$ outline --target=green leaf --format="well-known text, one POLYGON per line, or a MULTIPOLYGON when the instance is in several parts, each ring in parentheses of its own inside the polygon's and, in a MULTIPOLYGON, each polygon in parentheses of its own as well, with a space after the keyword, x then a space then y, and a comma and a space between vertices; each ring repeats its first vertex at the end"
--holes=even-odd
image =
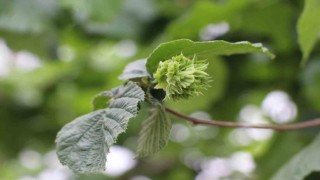
POLYGON ((317 39, 320 32, 320 10, 319 12, 320 6, 320 1, 318 0, 306 0, 304 9, 299 19, 297 27, 298 35, 298 41, 301 49, 303 53, 303 62, 304 64, 307 60, 315 44, 317 39))
POLYGON ((229 0, 222 3, 217 1, 194 1, 193 5, 189 9, 185 14, 176 20, 169 24, 167 31, 170 38, 171 39, 188 38, 195 39, 199 38, 199 32, 205 27, 209 24, 223 22, 228 22, 232 29, 239 24, 239 14, 242 14, 250 4, 250 0, 229 0))
POLYGON ((282 167, 279 171, 272 179, 273 180, 281 180, 285 179, 296 180, 300 180, 314 171, 320 171, 320 158, 319 154, 320 142, 320 135, 318 135, 313 142, 302 150, 289 161, 286 165, 282 167))
POLYGON ((166 43, 160 44, 148 57, 146 66, 149 73, 151 74, 155 72, 157 68, 160 61, 164 61, 169 59, 176 55, 182 54, 187 57, 191 58, 196 55, 200 59, 208 59, 213 56, 222 55, 242 54, 247 53, 254 53, 252 52, 267 54, 270 58, 274 58, 274 56, 267 48, 263 47, 261 43, 257 43, 253 44, 247 41, 232 43, 220 40, 214 41, 198 42, 194 42, 190 40, 186 39, 181 39, 179 40, 171 41, 166 43))
POLYGON ((150 116, 143 122, 141 131, 140 131, 139 135, 137 151, 137 156, 142 157, 149 156, 154 154, 161 150, 168 142, 171 128, 171 121, 167 115, 163 107, 159 102, 155 107, 150 109, 150 116))
POLYGON ((128 64, 125 68, 123 72, 119 77, 119 79, 124 80, 128 80, 137 78, 150 77, 152 77, 151 76, 146 69, 146 60, 138 60, 128 64))
POLYGON ((300 81, 301 79, 302 91, 305 99, 311 106, 315 110, 320 111, 320 100, 319 102, 320 96, 320 58, 315 58, 317 59, 312 59, 307 65, 306 67, 302 69, 301 76, 300 81))
POLYGON ((105 96, 112 96, 108 108, 98 110, 77 118, 63 127, 58 134, 56 139, 57 153, 59 159, 62 164, 66 165, 76 173, 81 174, 101 171, 105 169, 106 157, 110 147, 116 140, 118 135, 126 130, 127 126, 129 120, 137 115, 138 107, 138 102, 144 100, 144 93, 142 89, 134 83, 130 82, 123 86, 116 88, 111 91, 104 92, 105 96))

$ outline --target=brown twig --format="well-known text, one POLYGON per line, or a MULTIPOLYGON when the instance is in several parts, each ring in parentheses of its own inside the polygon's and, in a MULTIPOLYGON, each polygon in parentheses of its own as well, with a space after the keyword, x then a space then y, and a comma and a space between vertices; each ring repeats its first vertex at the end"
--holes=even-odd
POLYGON ((292 124, 280 125, 254 125, 237 123, 233 122, 229 122, 212 120, 205 120, 192 117, 183 114, 166 107, 165 110, 170 113, 176 116, 191 122, 196 125, 200 124, 203 125, 207 125, 223 127, 242 128, 251 128, 270 129, 280 131, 284 131, 300 129, 316 127, 316 126, 320 126, 320 119, 316 119, 304 122, 292 124))

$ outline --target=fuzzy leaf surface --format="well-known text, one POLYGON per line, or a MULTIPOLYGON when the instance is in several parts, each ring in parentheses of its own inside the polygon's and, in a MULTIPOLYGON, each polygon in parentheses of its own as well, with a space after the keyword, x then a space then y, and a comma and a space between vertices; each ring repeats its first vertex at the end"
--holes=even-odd
POLYGON ((142 125, 142 129, 140 130, 138 142, 137 154, 139 157, 143 157, 152 155, 156 153, 165 147, 168 142, 171 128, 171 121, 167 115, 163 107, 160 103, 154 107, 150 110, 150 114, 148 118, 144 121, 142 125))
POLYGON ((219 40, 214 41, 196 42, 192 41, 188 39, 179 39, 181 40, 176 40, 161 44, 151 53, 147 59, 146 67, 149 73, 151 74, 155 72, 157 68, 160 61, 164 61, 182 53, 185 57, 192 58, 196 55, 198 59, 209 59, 213 56, 224 55, 240 54, 251 53, 261 53, 266 55, 270 57, 270 58, 274 58, 274 55, 266 48, 260 43, 252 43, 245 41, 233 43, 228 42, 219 40))
POLYGON ((129 63, 125 68, 123 72, 119 77, 119 79, 124 80, 128 80, 138 78, 146 77, 150 77, 150 75, 146 69, 146 61, 144 58, 143 60, 139 60, 129 63))
POLYGON ((83 174, 102 171, 105 170, 106 157, 110 147, 116 140, 119 134, 125 132, 130 119, 137 115, 138 109, 138 102, 144 100, 144 92, 137 84, 130 82, 128 84, 102 93, 103 95, 112 97, 109 103, 109 107, 104 109, 97 110, 77 118, 63 127, 58 134, 56 140, 57 154, 60 161, 63 165, 66 165, 77 174, 83 174))

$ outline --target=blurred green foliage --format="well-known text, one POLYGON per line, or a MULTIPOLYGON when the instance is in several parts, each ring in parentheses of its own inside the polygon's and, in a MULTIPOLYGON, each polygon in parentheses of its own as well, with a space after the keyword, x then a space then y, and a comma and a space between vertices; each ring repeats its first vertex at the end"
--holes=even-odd
MULTIPOLYGON (((54 141, 56 134, 63 125, 77 117, 91 110, 90 100, 95 94, 122 84, 117 78, 127 63, 146 57, 160 43, 179 38, 188 38, 194 40, 203 40, 200 32, 207 32, 206 40, 220 39, 232 42, 241 41, 261 42, 276 54, 276 59, 271 61, 258 54, 232 56, 213 58, 210 62, 208 73, 212 76, 213 81, 210 89, 201 96, 182 102, 166 102, 171 107, 193 115, 228 121, 242 121, 242 115, 247 104, 261 110, 267 95, 276 90, 285 91, 297 107, 297 115, 292 118, 297 122, 306 121, 320 116, 320 89, 319 44, 315 44, 309 60, 304 67, 300 67, 302 55, 298 45, 296 25, 304 7, 303 1, 251 0, 201 0, 197 1, 185 0, 123 0, 119 1, 105 0, 0 0, 0 179, 18 179, 23 176, 36 176, 46 169, 41 166, 34 169, 25 167, 21 162, 21 153, 29 149, 45 154, 55 147, 54 141), (219 27, 220 22, 227 24, 227 29, 223 33, 219 27)), ((254 157, 255 169, 250 175, 236 171, 230 175, 230 179, 269 179, 298 152, 315 138, 320 129, 316 128, 291 132, 273 132, 272 136, 265 140, 251 139, 250 143, 236 142, 245 131, 225 128, 195 126, 171 117, 175 132, 167 147, 154 157, 139 159, 134 168, 119 177, 100 175, 89 177, 79 177, 79 179, 128 179, 140 175, 155 179, 196 179, 203 170, 200 164, 218 157, 229 158, 236 152, 249 152, 254 157)), ((120 136, 116 144, 135 151, 137 138, 141 125, 141 117, 129 123, 127 133, 120 136)), ((273 118, 264 112, 261 116, 272 124, 273 118)), ((319 179, 319 174, 315 174, 308 179, 319 179)), ((147 112, 142 113, 138 116, 145 117, 147 112)), ((316 41, 314 36, 311 41, 316 41)))
POLYGON ((310 1, 306 1, 304 10, 299 20, 297 28, 298 30, 298 41, 303 53, 303 59, 305 63, 308 60, 309 56, 317 41, 317 37, 319 36, 320 26, 320 22, 319 18, 317 18, 320 14, 318 10, 320 7, 320 1, 311 0, 310 1))

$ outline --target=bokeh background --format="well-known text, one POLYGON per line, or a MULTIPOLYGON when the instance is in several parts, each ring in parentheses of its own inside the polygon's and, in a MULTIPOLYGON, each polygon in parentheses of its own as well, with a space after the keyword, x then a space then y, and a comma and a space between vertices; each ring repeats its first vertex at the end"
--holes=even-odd
POLYGON ((118 77, 127 63, 144 58, 160 43, 181 38, 203 41, 208 40, 216 40, 261 42, 278 56, 273 61, 262 55, 254 54, 224 57, 212 57, 208 71, 213 77, 212 87, 201 96, 182 102, 166 102, 167 106, 196 117, 248 123, 286 123, 306 121, 320 116, 320 50, 318 44, 305 66, 300 66, 301 54, 297 41, 296 23, 303 9, 304 1, 294 0, 169 0, 0 0, 0 180, 68 180, 74 179, 87 180, 121 179, 140 180, 161 179, 186 180, 190 179, 205 180, 225 179, 240 180, 269 179, 285 163, 314 138, 320 128, 315 128, 281 133, 270 130, 220 128, 204 126, 196 126, 172 117, 173 126, 169 144, 164 150, 152 157, 141 159, 135 159, 136 141, 144 115, 143 111, 137 119, 130 121, 127 133, 122 134, 108 156, 107 169, 105 173, 91 176, 76 176, 67 168, 59 164, 55 152, 55 136, 61 127, 75 118, 91 111, 90 100, 95 94, 122 84, 118 77))

